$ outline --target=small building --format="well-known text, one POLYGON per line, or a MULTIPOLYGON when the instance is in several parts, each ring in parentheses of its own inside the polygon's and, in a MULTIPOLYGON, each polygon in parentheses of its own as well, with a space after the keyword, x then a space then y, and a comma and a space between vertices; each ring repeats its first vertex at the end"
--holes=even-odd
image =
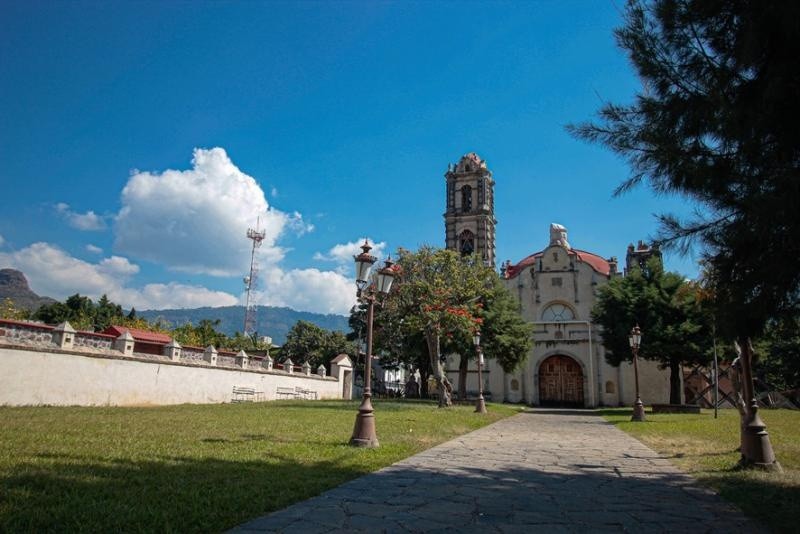
POLYGON ((162 354, 163 347, 171 342, 172 338, 166 334, 131 328, 121 326, 111 325, 101 333, 114 336, 116 338, 127 332, 134 338, 134 352, 159 355, 162 354))

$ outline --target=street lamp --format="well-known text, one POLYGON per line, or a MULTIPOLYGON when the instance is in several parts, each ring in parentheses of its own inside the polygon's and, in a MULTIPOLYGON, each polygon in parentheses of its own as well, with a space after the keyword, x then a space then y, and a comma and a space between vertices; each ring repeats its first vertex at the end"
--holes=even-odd
POLYGON ((480 331, 476 331, 473 337, 473 342, 475 346, 478 359, 478 372, 479 394, 475 409, 475 413, 487 413, 483 392, 482 367, 484 363, 484 359, 480 344, 480 338, 481 336, 480 331))
POLYGON ((638 353, 641 342, 642 335, 639 327, 637 324, 631 331, 629 335, 629 342, 633 355, 633 359, 635 379, 635 392, 636 398, 633 410, 632 421, 645 422, 645 416, 643 404, 640 397, 638 366, 638 353))
POLYGON ((350 443, 352 446, 373 448, 379 446, 375 428, 374 411, 371 402, 371 371, 372 349, 372 332, 375 300, 379 295, 384 296, 389 293, 395 274, 392 264, 391 259, 387 259, 383 268, 379 270, 370 283, 369 275, 372 265, 376 262, 376 257, 369 254, 371 248, 366 240, 361 247, 362 253, 355 256, 357 296, 359 301, 368 303, 367 316, 366 351, 364 386, 362 402, 359 409, 350 443))

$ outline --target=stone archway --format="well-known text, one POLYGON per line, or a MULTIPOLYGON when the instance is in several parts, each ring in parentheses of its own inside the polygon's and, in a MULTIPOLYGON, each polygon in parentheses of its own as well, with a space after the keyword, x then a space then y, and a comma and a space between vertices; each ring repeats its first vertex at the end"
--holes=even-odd
POLYGON ((563 355, 554 355, 547 358, 540 364, 539 373, 539 405, 546 406, 584 407, 584 379, 581 365, 571 357, 563 355))

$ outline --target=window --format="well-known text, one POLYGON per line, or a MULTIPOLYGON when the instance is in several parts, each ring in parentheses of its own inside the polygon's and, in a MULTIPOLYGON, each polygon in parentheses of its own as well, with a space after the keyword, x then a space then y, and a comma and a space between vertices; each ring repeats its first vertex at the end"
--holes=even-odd
POLYGON ((607 381, 605 385, 605 392, 609 394, 614 394, 616 391, 615 385, 613 381, 607 381))
POLYGON ((542 314, 542 320, 545 321, 557 322, 574 320, 575 316, 573 310, 564 304, 554 303, 545 308, 542 314))
POLYGON ((459 239, 459 250, 462 256, 468 256, 474 253, 474 235, 470 230, 465 230, 460 234, 459 239))
POLYGON ((468 185, 466 185, 461 188, 462 198, 461 205, 462 211, 467 212, 472 211, 472 188, 468 185))
POLYGON ((551 282, 552 286, 556 286, 561 287, 563 284, 563 279, 560 277, 555 277, 551 279, 551 282))

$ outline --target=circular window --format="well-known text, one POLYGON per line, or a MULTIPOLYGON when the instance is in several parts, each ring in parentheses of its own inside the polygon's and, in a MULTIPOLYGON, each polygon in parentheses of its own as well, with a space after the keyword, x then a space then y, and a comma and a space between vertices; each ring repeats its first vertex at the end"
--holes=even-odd
POLYGON ((555 303, 546 307, 542 314, 542 321, 550 321, 557 322, 574 320, 575 318, 574 313, 571 308, 563 304, 555 303))

